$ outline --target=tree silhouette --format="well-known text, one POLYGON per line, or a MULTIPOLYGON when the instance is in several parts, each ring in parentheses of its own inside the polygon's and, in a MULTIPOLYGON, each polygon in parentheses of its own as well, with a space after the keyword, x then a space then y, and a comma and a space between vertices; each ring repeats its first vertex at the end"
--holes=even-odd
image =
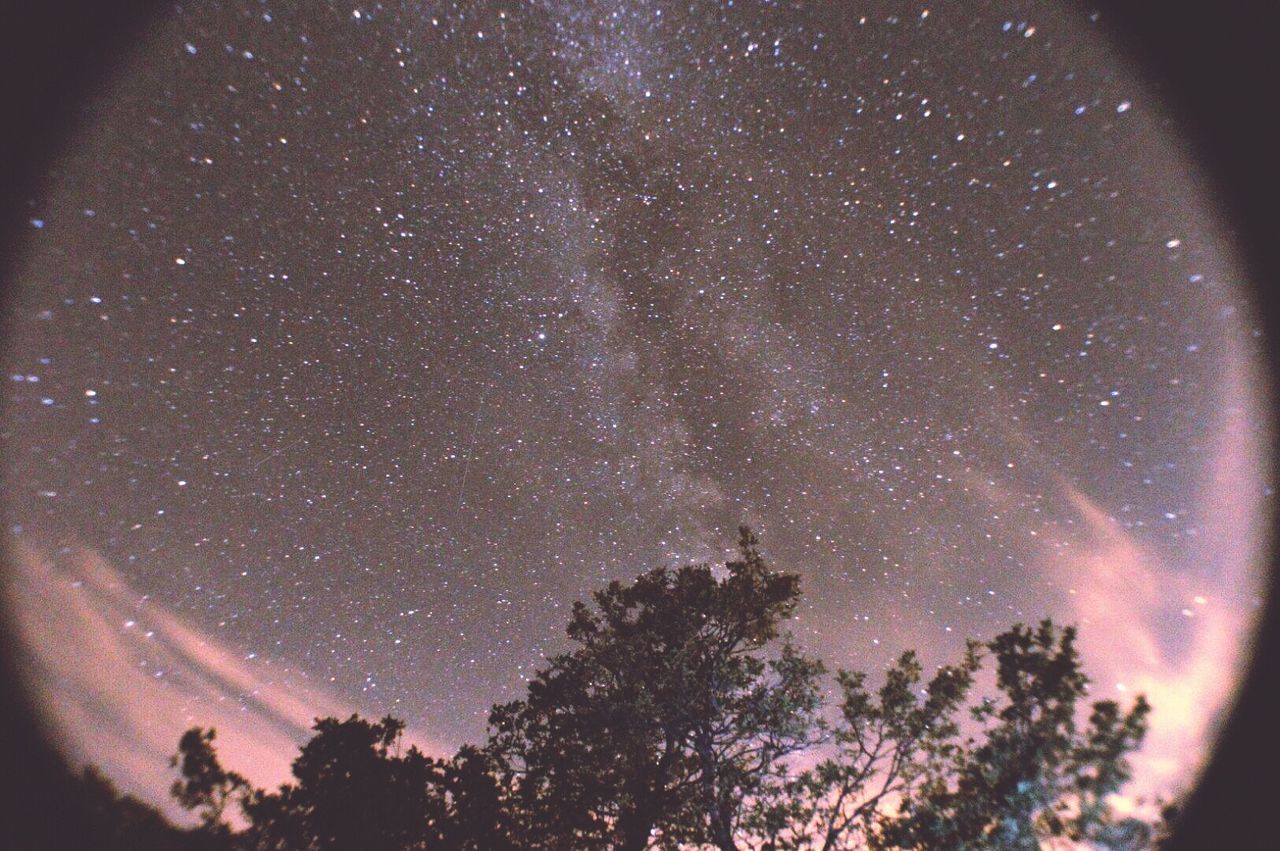
POLYGON ((249 836, 251 848, 276 851, 310 850, 319 851, 396 851, 402 849, 439 847, 444 836, 443 766, 413 746, 402 756, 396 753, 404 722, 388 717, 375 724, 354 715, 342 722, 328 717, 315 723, 315 734, 291 765, 295 780, 271 793, 256 791, 244 804, 250 822, 249 836))
POLYGON ((272 792, 256 788, 218 762, 214 731, 194 727, 183 735, 171 763, 180 773, 171 795, 200 819, 190 831, 169 825, 156 810, 118 792, 98 772, 86 772, 76 791, 105 848, 209 851, 547 851, 709 848, 724 851, 873 851, 937 849, 1027 851, 1069 843, 1097 848, 1134 849, 1158 846, 1176 813, 1170 807, 1160 827, 1118 815, 1112 801, 1132 777, 1128 759, 1144 738, 1150 707, 1140 696, 1128 710, 1107 699, 1084 705, 1088 690, 1071 627, 1016 625, 987 643, 969 642, 959 663, 938 667, 928 679, 915 652, 903 652, 874 689, 863 672, 837 671, 834 701, 827 710, 823 664, 797 650, 780 631, 799 600, 799 578, 766 565, 753 534, 740 528, 739 556, 717 571, 706 565, 653 569, 629 583, 615 581, 575 606, 567 629, 572 648, 551 658, 529 683, 525 698, 492 708, 487 741, 442 760, 402 746, 403 721, 320 718, 292 765, 293 779, 272 792), (995 693, 973 696, 983 659, 994 659, 995 693), (237 832, 228 823, 230 805, 237 804, 247 826, 237 832))
POLYGON ((725 565, 727 576, 718 580, 707 565, 651 570, 629 585, 615 581, 594 596, 594 608, 577 602, 567 633, 577 648, 554 658, 529 684, 528 698, 493 709, 489 749, 503 764, 530 847, 643 849, 655 840, 661 847, 705 843, 732 850, 744 802, 767 789, 785 756, 809 744, 819 703, 821 665, 786 645, 771 659, 759 652, 779 634, 779 624, 793 612, 799 593, 799 576, 770 570, 760 555, 757 540, 745 526, 740 531, 740 558, 725 565))
POLYGON ((170 760, 171 767, 179 768, 180 778, 171 785, 171 796, 186 809, 196 811, 200 818, 202 828, 208 833, 225 832, 228 828, 223 818, 227 806, 234 799, 249 794, 249 783, 240 775, 222 768, 212 744, 217 732, 211 728, 207 730, 196 727, 186 731, 180 739, 177 752, 170 760))
POLYGON ((443 834, 438 847, 450 851, 511 851, 525 846, 515 841, 510 815, 512 808, 506 788, 499 782, 499 767, 488 751, 466 744, 454 758, 444 766, 444 788, 446 803, 446 812, 443 822, 443 834))
POLYGON ((1087 693, 1087 679, 1081 670, 1072 626, 1059 630, 1047 619, 1033 629, 1018 624, 987 645, 996 658, 999 699, 985 698, 971 713, 983 727, 982 735, 955 753, 928 766, 926 781, 916 793, 907 795, 898 814, 885 819, 873 837, 876 847, 920 849, 1039 849, 1045 841, 1062 838, 1108 847, 1141 847, 1150 842, 1150 829, 1136 821, 1116 818, 1107 800, 1131 777, 1126 755, 1139 745, 1146 731, 1150 706, 1142 696, 1126 714, 1114 701, 1095 702, 1085 731, 1076 727, 1077 704, 1087 693))
POLYGON ((84 813, 88 847, 109 851, 232 851, 232 835, 228 832, 220 831, 210 832, 202 828, 187 830, 171 825, 158 810, 131 795, 122 795, 111 781, 95 768, 86 767, 67 791, 70 800, 63 802, 65 811, 84 813))
POLYGON ((923 670, 914 651, 905 652, 886 673, 884 685, 873 695, 867 690, 865 673, 839 670, 836 679, 841 694, 840 713, 829 737, 835 751, 787 783, 787 794, 754 814, 755 832, 768 837, 772 848, 829 850, 861 847, 883 814, 886 803, 910 794, 928 778, 930 767, 955 759, 959 751, 955 715, 964 702, 980 664, 980 644, 970 641, 960 665, 940 667, 925 689, 923 699, 918 694, 923 670))

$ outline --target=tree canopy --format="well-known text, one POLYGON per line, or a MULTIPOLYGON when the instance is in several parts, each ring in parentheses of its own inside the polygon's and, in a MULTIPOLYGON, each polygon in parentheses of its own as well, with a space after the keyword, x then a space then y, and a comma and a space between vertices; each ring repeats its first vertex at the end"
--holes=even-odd
POLYGON ((260 851, 411 851, 571 851, 575 849, 716 849, 726 851, 943 849, 1146 848, 1157 843, 1153 825, 1117 814, 1112 799, 1132 777, 1128 758, 1142 743, 1151 706, 1140 696, 1128 708, 1106 699, 1087 705, 1088 685, 1076 647, 1076 630, 1045 620, 1034 626, 1017 624, 988 642, 970 641, 956 663, 937 667, 927 678, 917 653, 906 651, 881 674, 835 670, 798 648, 784 629, 800 598, 800 576, 768 566, 753 533, 741 528, 737 556, 718 570, 704 564, 650 570, 631 582, 614 581, 574 607, 567 631, 568 649, 550 658, 529 683, 524 698, 493 707, 485 743, 465 746, 450 758, 434 758, 403 744, 403 721, 320 718, 292 765, 292 779, 275 790, 258 789, 218 762, 213 729, 191 728, 179 740, 172 796, 199 819, 193 830, 175 829, 140 802, 118 796, 105 779, 91 772, 84 781, 100 812, 111 812, 111 835, 141 837, 135 846, 260 851), (995 692, 975 694, 976 676, 988 659, 994 662, 995 692))

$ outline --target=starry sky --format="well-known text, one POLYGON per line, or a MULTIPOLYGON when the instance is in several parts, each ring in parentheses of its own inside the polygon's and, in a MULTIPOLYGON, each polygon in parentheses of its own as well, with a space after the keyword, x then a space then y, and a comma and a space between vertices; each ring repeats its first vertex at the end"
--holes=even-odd
POLYGON ((1157 708, 1142 780, 1165 789, 1189 781, 1230 692, 1260 593, 1263 516, 1272 506, 1259 332, 1227 227, 1158 101, 1103 38, 1087 7, 1021 3, 496 2, 279 5, 246 1, 175 6, 85 106, 81 129, 18 223, 28 234, 4 321, 4 535, 19 568, 10 601, 26 634, 35 684, 69 753, 94 759, 157 801, 167 785, 163 762, 184 725, 217 721, 225 747, 275 780, 314 714, 391 711, 442 750, 481 737, 489 704, 516 697, 545 654, 561 649, 570 604, 604 583, 657 565, 723 559, 741 521, 754 526, 771 561, 804 577, 796 637, 835 664, 876 671, 908 646, 939 663, 1015 622, 1051 617, 1081 624, 1086 666, 1101 697, 1146 691, 1157 708))

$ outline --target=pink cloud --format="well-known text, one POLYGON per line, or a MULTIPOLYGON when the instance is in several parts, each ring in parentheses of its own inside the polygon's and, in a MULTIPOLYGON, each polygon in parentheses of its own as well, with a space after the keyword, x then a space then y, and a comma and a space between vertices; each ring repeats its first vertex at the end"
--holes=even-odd
POLYGON ((1189 789, 1210 754, 1219 726, 1238 688, 1254 632, 1265 576, 1260 567, 1267 545, 1260 473, 1265 467, 1268 416, 1254 389, 1262 385, 1250 379, 1251 364, 1239 356, 1225 358, 1213 451, 1214 463, 1190 498, 1194 535, 1183 535, 1179 549, 1158 554, 1081 487, 1058 477, 1061 494, 1077 512, 1079 523, 1062 529, 1069 547, 1043 550, 1040 567, 1067 582, 1073 614, 1081 626, 1080 646, 1098 698, 1145 694, 1153 705, 1147 742, 1135 759, 1136 777, 1130 800, 1189 789), (1181 636, 1176 652, 1161 644, 1161 632, 1173 629, 1181 636))
MULTIPOLYGON (((201 632, 177 614, 131 588, 119 572, 102 556, 89 549, 65 549, 52 557, 18 541, 10 547, 9 607, 19 633, 28 689, 44 717, 51 739, 73 764, 92 763, 104 769, 124 789, 165 808, 171 816, 179 814, 166 793, 175 776, 167 763, 183 730, 195 725, 218 729, 217 747, 224 763, 246 775, 255 785, 273 787, 289 778, 289 766, 317 716, 345 717, 364 708, 349 705, 278 660, 249 658, 226 641, 201 632)), ((443 754, 448 750, 419 731, 409 730, 405 737, 430 753, 443 754)))

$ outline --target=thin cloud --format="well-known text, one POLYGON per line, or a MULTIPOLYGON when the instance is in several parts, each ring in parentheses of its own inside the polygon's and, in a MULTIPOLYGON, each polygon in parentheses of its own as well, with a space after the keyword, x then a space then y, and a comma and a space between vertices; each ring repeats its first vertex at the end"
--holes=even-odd
MULTIPOLYGON (((1149 804, 1157 794, 1167 797, 1185 788, 1202 768, 1211 750, 1218 724, 1237 687, 1255 618, 1253 610, 1243 603, 1249 591, 1247 564, 1215 563, 1205 571, 1179 573, 1161 565, 1158 557, 1079 488, 1063 483, 1064 493, 1082 520, 1083 530, 1067 559, 1058 554, 1052 560, 1068 582, 1075 620, 1081 625, 1080 644, 1098 698, 1126 699, 1144 693, 1153 705, 1147 742, 1135 757, 1135 782, 1122 804, 1134 807, 1141 798, 1149 804), (1181 639, 1173 646, 1161 641, 1161 633, 1175 628, 1181 639)), ((1046 555, 1044 570, 1055 569, 1046 555)))
MULTIPOLYGON (((10 609, 20 638, 29 692, 41 710, 53 740, 73 764, 92 763, 104 769, 124 789, 165 808, 171 816, 179 813, 166 797, 174 775, 167 763, 183 730, 195 725, 218 729, 217 749, 225 764, 245 774, 255 785, 272 787, 288 779, 290 764, 317 717, 345 717, 358 710, 279 662, 250 656, 203 632, 152 599, 133 590, 115 568, 93 549, 63 548, 53 557, 21 542, 11 544, 10 609)), ((406 738, 430 753, 446 753, 446 748, 419 732, 408 731, 406 738)))

